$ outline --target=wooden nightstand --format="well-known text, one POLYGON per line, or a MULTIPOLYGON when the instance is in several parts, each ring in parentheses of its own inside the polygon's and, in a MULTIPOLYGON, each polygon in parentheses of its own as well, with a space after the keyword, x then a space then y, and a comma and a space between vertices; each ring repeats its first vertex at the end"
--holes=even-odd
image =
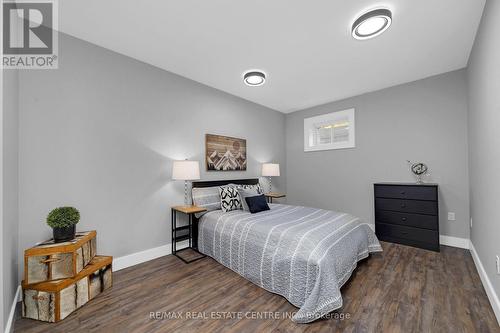
POLYGON ((190 263, 197 260, 204 258, 206 256, 198 252, 197 248, 193 247, 192 239, 193 231, 193 215, 196 213, 206 212, 206 209, 192 205, 190 206, 175 206, 171 208, 172 218, 172 254, 179 258, 185 263, 190 263), (190 260, 187 260, 178 255, 177 253, 189 249, 194 251, 202 255, 190 260), (177 213, 179 212, 188 215, 188 225, 180 227, 177 227, 177 213), (189 240, 189 246, 180 250, 177 250, 177 243, 184 240, 189 240))
POLYGON ((283 198, 286 197, 286 194, 277 192, 270 192, 265 194, 266 199, 267 197, 268 203, 272 203, 273 199, 283 198))

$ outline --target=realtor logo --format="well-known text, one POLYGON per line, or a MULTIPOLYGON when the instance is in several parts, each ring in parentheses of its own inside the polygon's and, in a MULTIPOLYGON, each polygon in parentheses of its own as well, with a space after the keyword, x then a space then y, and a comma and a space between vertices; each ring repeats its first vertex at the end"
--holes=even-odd
POLYGON ((57 3, 53 0, 33 0, 29 1, 25 0, 4 0, 3 5, 3 55, 2 64, 4 68, 31 69, 55 69, 58 67, 57 12, 57 3))

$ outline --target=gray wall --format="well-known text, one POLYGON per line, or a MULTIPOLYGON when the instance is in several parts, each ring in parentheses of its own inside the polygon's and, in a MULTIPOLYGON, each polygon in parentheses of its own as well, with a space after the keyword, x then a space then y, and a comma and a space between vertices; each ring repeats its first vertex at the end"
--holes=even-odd
POLYGON ((422 161, 428 164, 431 174, 426 181, 440 183, 440 234, 469 238, 468 178, 467 163, 467 119, 466 78, 465 71, 461 70, 398 86, 289 114, 286 119, 287 149, 287 202, 349 212, 374 224, 373 183, 384 181, 414 181, 405 160, 422 161), (303 118, 341 110, 355 107, 356 133, 356 148, 305 153, 303 149, 303 118), (456 212, 456 222, 447 221, 447 211, 456 212))
POLYGON ((471 233, 471 240, 495 289, 496 293, 500 296, 500 275, 496 275, 495 256, 500 254, 500 224, 497 217, 500 194, 500 137, 499 133, 500 115, 500 2, 489 0, 486 4, 482 20, 469 63, 468 74, 469 82, 469 119, 470 193, 471 214, 473 221, 471 233))
POLYGON ((18 237, 19 233, 18 226, 18 72, 14 70, 5 70, 3 74, 3 86, 2 90, 3 94, 2 111, 3 120, 2 127, 2 181, 3 185, 2 190, 2 218, 3 222, 1 250, 3 275, 3 325, 5 325, 7 320, 19 281, 18 278, 18 237))
POLYGON ((247 138, 248 168, 247 172, 206 172, 202 162, 202 179, 242 178, 259 177, 262 162, 275 161, 283 166, 283 175, 272 183, 284 191, 285 169, 285 115, 227 94, 102 48, 65 35, 60 35, 60 59, 58 70, 22 71, 20 75, 20 196, 20 250, 51 236, 51 230, 45 223, 45 217, 52 208, 63 205, 73 205, 82 211, 78 230, 97 229, 98 252, 107 255, 121 256, 170 243, 170 207, 183 203, 183 182, 171 180, 172 160, 189 158, 204 161, 204 137, 206 132, 247 138))
MULTIPOLYGON (((3 254, 0 253, 0 330, 4 330, 4 322, 5 318, 4 307, 4 287, 3 283, 4 279, 4 270, 7 268, 4 265, 3 254)), ((4 107, 3 103, 4 97, 4 88, 3 90, 4 82, 4 71, 0 69, 0 97, 1 101, 0 106, 0 146, 4 147, 3 146, 3 119, 4 107)), ((0 216, 3 215, 3 181, 3 177, 0 177, 0 216)), ((2 244, 0 246, 2 253, 3 253, 3 216, 1 217, 0 224, 0 239, 2 240, 2 244)), ((3 150, 0 153, 0 174, 3 174, 3 159, 4 161, 3 150)), ((0 14, 2 14, 3 9, 0 5, 0 14)))

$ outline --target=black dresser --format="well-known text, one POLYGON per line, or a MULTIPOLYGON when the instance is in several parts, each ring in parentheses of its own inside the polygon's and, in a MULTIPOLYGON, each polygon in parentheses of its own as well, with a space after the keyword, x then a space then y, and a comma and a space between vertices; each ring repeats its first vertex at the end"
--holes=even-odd
POLYGON ((380 240, 422 248, 435 251, 439 251, 439 223, 438 200, 438 184, 430 184, 383 183, 374 183, 375 207, 375 221, 376 235, 380 240))

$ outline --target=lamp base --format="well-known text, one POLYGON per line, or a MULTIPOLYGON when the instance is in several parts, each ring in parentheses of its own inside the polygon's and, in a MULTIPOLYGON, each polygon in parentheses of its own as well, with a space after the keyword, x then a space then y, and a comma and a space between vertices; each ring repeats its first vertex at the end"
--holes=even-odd
POLYGON ((185 206, 189 206, 188 197, 188 183, 189 182, 185 181, 184 192, 184 204, 185 206))

